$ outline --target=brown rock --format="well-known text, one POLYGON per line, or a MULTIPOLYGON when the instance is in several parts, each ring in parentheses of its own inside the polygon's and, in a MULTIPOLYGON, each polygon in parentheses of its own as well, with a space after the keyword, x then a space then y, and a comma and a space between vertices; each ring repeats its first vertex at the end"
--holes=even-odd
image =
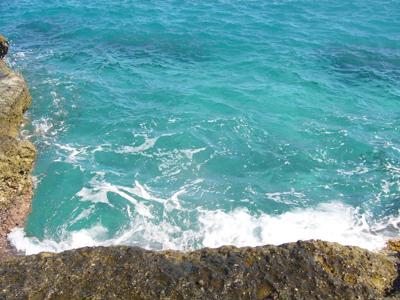
POLYGON ((392 239, 387 242, 387 248, 389 251, 398 252, 400 255, 400 239, 392 239))
MULTIPOLYGON (((12 228, 23 225, 25 219, 30 210, 32 193, 33 188, 32 179, 30 174, 33 168, 35 156, 35 147, 29 142, 16 139, 20 132, 20 127, 24 117, 24 113, 32 101, 26 84, 22 76, 9 69, 3 60, 0 60, 0 259, 2 259, 9 253, 10 249, 7 244, 6 236, 12 228)), ((0 53, 6 53, 8 45, 3 37, 0 36, 0 53)))
POLYGON ((11 258, 0 264, 0 298, 9 299, 375 299, 381 299, 393 292, 392 286, 397 276, 396 262, 387 256, 367 251, 357 247, 348 247, 321 241, 305 241, 277 246, 269 246, 241 248, 227 246, 216 249, 204 249, 187 253, 176 251, 155 252, 135 247, 104 247, 79 249, 56 254, 45 253, 32 256, 11 258))
POLYGON ((10 70, 7 66, 4 61, 0 60, 0 135, 6 135, 15 137, 19 135, 20 130, 20 126, 22 122, 24 113, 27 110, 31 103, 31 99, 28 88, 22 76, 10 70))
POLYGON ((8 52, 9 47, 9 43, 8 42, 4 36, 0 35, 0 59, 4 58, 5 56, 8 52))
POLYGON ((33 186, 32 179, 30 174, 33 168, 35 157, 35 148, 29 141, 20 141, 8 136, 0 136, 0 258, 5 256, 9 250, 6 239, 6 235, 16 226, 23 226, 25 218, 30 213, 33 186))

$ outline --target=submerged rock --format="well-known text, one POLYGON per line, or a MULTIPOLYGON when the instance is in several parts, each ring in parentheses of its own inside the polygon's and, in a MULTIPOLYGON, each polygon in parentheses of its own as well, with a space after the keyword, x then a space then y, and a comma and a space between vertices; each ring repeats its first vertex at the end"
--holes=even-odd
POLYGON ((1 35, 0 36, 0 59, 4 58, 7 53, 8 53, 9 44, 5 37, 1 35))
POLYGON ((77 249, 57 254, 44 253, 32 256, 12 258, 0 264, 0 298, 9 299, 381 299, 391 293, 392 286, 397 277, 397 268, 394 258, 380 254, 370 252, 357 247, 348 247, 333 243, 318 241, 305 241, 277 246, 270 246, 239 248, 227 246, 216 249, 203 249, 187 253, 176 251, 155 252, 135 247, 105 247, 77 249))

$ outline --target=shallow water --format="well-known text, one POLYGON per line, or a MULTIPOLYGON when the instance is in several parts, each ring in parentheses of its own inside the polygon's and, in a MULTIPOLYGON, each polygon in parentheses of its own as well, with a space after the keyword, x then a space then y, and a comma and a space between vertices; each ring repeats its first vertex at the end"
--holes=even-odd
POLYGON ((189 249, 226 244, 243 245, 277 244, 301 239, 318 238, 375 249, 383 246, 385 239, 399 235, 400 165, 400 6, 399 1, 319 1, 134 1, 43 1, 19 0, 0 4, 0 31, 12 41, 9 62, 23 73, 30 85, 33 101, 29 116, 32 123, 23 130, 36 144, 39 154, 35 171, 36 189, 32 212, 24 229, 17 228, 9 236, 12 243, 23 252, 56 251, 88 245, 130 244, 153 249, 189 249))

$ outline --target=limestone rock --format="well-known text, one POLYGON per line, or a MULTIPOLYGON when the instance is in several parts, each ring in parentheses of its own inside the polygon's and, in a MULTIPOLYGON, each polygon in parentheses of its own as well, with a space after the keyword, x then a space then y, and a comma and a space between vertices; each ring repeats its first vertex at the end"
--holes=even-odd
POLYGON ((204 249, 187 253, 176 251, 155 252, 135 247, 108 247, 86 248, 69 251, 58 254, 44 253, 32 256, 12 258, 0 264, 0 298, 11 299, 382 299, 392 293, 392 286, 397 276, 397 268, 394 259, 356 247, 348 247, 333 243, 318 241, 306 241, 276 246, 270 246, 239 248, 227 246, 216 249, 204 249))
POLYGON ((27 110, 31 103, 31 98, 26 84, 22 76, 10 70, 7 66, 4 61, 0 60, 0 135, 6 135, 15 137, 19 134, 24 112, 27 110))
MULTIPOLYGON (((30 211, 33 186, 30 174, 33 168, 35 157, 35 148, 30 142, 18 140, 17 138, 20 132, 20 127, 24 117, 24 113, 31 103, 31 98, 26 84, 22 76, 9 69, 4 61, 0 59, 0 261, 8 254, 10 249, 7 244, 6 236, 12 228, 23 225, 25 218, 30 211)), ((0 35, 0 56, 5 55, 8 49, 8 44, 4 38, 0 35)))
POLYGON ((5 255, 8 250, 6 240, 6 236, 11 229, 17 226, 23 226, 25 217, 30 211, 33 186, 31 175, 30 175, 33 168, 35 157, 35 148, 29 141, 20 141, 8 136, 0 136, 0 257, 5 255))

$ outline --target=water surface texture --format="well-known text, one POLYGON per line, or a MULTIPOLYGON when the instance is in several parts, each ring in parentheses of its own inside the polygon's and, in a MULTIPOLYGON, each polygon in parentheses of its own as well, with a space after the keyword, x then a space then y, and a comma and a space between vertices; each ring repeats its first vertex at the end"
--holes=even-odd
POLYGON ((37 183, 32 212, 24 229, 18 227, 8 236, 12 243, 22 252, 56 251, 89 245, 128 244, 154 249, 192 249, 232 244, 240 246, 283 243, 300 239, 318 238, 375 249, 383 246, 385 239, 399 235, 400 165, 400 1, 140 1, 17 0, 0 2, 0 31, 12 41, 12 52, 7 59, 28 79, 34 103, 28 115, 31 121, 24 131, 36 144, 38 151, 35 179, 37 183))

